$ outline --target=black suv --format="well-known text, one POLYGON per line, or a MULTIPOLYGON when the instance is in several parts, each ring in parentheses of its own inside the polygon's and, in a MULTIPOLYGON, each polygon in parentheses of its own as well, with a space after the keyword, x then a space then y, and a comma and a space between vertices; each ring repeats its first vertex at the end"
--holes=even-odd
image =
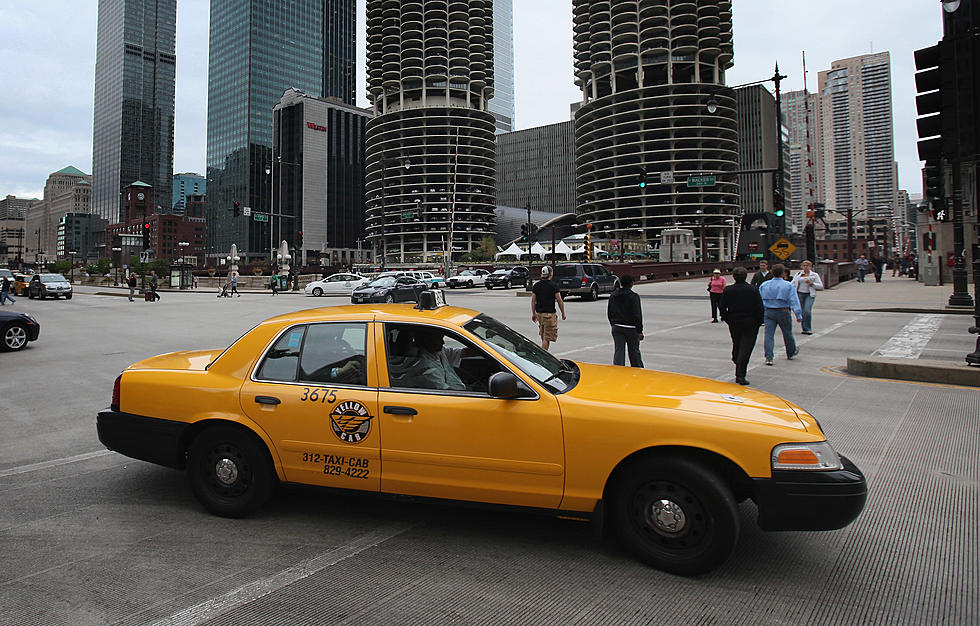
POLYGON ((526 288, 529 274, 529 268, 522 266, 518 266, 512 268, 498 269, 486 277, 485 283, 486 289, 492 289, 495 287, 502 287, 505 289, 519 285, 526 288))
POLYGON ((569 263, 558 265, 555 270, 554 281, 558 286, 563 298, 570 294, 579 295, 586 299, 597 300, 600 293, 612 293, 619 285, 618 277, 599 264, 581 263, 569 263))

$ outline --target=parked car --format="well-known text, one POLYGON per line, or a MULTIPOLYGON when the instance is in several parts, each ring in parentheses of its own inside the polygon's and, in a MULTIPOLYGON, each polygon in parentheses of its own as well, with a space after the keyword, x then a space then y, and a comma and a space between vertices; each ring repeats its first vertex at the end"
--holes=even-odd
POLYGON ((489 274, 488 270, 478 269, 468 269, 462 271, 458 274, 448 278, 447 283, 450 288, 464 287, 484 286, 486 278, 489 274))
POLYGON ((50 296, 56 299, 62 295, 67 299, 71 299, 73 294, 72 286, 66 278, 60 274, 35 274, 31 279, 27 289, 29 298, 34 298, 43 299, 50 296))
POLYGON ((362 303, 384 303, 407 302, 418 302, 419 294, 427 289, 426 284, 410 276, 386 276, 374 280, 355 289, 351 295, 351 302, 355 304, 362 303))
POLYGON ((370 282, 369 279, 354 274, 338 273, 326 277, 320 280, 314 281, 306 285, 304 289, 306 295, 318 296, 329 295, 350 295, 354 289, 370 282))
POLYGON ((558 285, 563 298, 570 294, 581 296, 585 299, 596 300, 601 293, 612 293, 619 285, 618 278, 601 265, 586 263, 569 263, 557 265, 554 280, 558 285))
POLYGON ((516 266, 518 267, 500 269, 496 270, 491 274, 486 277, 485 285, 487 289, 492 289, 495 287, 502 287, 507 290, 512 286, 526 286, 528 282, 529 270, 526 266, 516 266))
POLYGON ((0 268, 0 280, 4 277, 8 278, 12 283, 14 280, 14 275, 10 269, 6 268, 0 268))
POLYGON ((412 276, 426 284, 431 288, 438 288, 446 283, 445 279, 441 276, 434 275, 432 272, 426 271, 410 271, 405 274, 412 276))
MULTIPOLYGON (((833 449, 815 416, 773 394, 720 381, 660 371, 560 360, 511 328, 475 310, 438 305, 438 292, 427 292, 420 307, 388 305, 317 308, 277 316, 258 324, 229 347, 176 352, 148 358, 128 367, 114 380, 110 405, 96 417, 99 441, 122 455, 185 471, 195 497, 214 515, 242 518, 259 510, 281 482, 347 490, 384 497, 411 497, 524 508, 563 517, 590 518, 620 540, 642 562, 681 575, 701 575, 723 564, 738 546, 741 525, 750 519, 737 505, 751 498, 758 513, 752 517, 762 530, 831 530, 845 527, 861 514, 868 492, 861 470, 833 449)), ((767 537, 753 532, 740 553, 740 567, 766 567, 751 560, 767 537)), ((796 545, 814 540, 811 552, 818 556, 826 541, 802 532, 792 540, 796 545)), ((106 485, 117 500, 133 492, 132 484, 106 485)), ((330 513, 318 508, 319 524, 330 513)), ((231 535, 241 528, 223 523, 231 535)))
POLYGON ((6 310, 0 310, 0 351, 15 351, 23 349, 30 341, 34 341, 38 338, 40 330, 37 320, 32 316, 26 313, 6 310))

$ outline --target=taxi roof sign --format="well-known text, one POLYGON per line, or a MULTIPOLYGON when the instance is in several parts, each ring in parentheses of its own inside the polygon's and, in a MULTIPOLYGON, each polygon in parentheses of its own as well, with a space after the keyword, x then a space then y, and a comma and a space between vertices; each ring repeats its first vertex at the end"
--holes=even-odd
POLYGON ((415 308, 419 310, 433 310, 441 307, 446 306, 445 295, 444 291, 440 289, 431 289, 423 291, 419 295, 418 304, 415 308))

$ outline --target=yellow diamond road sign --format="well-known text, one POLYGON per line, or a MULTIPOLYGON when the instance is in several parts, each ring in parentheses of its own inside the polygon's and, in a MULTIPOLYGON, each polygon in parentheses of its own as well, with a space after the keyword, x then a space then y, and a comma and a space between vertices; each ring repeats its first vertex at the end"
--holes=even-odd
POLYGON ((782 260, 786 260, 792 255, 796 248, 789 240, 784 237, 782 237, 768 248, 775 256, 782 260))

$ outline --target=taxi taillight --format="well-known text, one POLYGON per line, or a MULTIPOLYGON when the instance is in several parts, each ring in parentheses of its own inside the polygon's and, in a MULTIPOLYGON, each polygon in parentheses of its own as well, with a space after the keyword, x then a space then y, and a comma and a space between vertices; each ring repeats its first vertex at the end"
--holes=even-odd
POLYGON ((119 411, 120 403, 120 393, 121 373, 115 380, 113 388, 111 403, 110 408, 115 411, 119 411))

